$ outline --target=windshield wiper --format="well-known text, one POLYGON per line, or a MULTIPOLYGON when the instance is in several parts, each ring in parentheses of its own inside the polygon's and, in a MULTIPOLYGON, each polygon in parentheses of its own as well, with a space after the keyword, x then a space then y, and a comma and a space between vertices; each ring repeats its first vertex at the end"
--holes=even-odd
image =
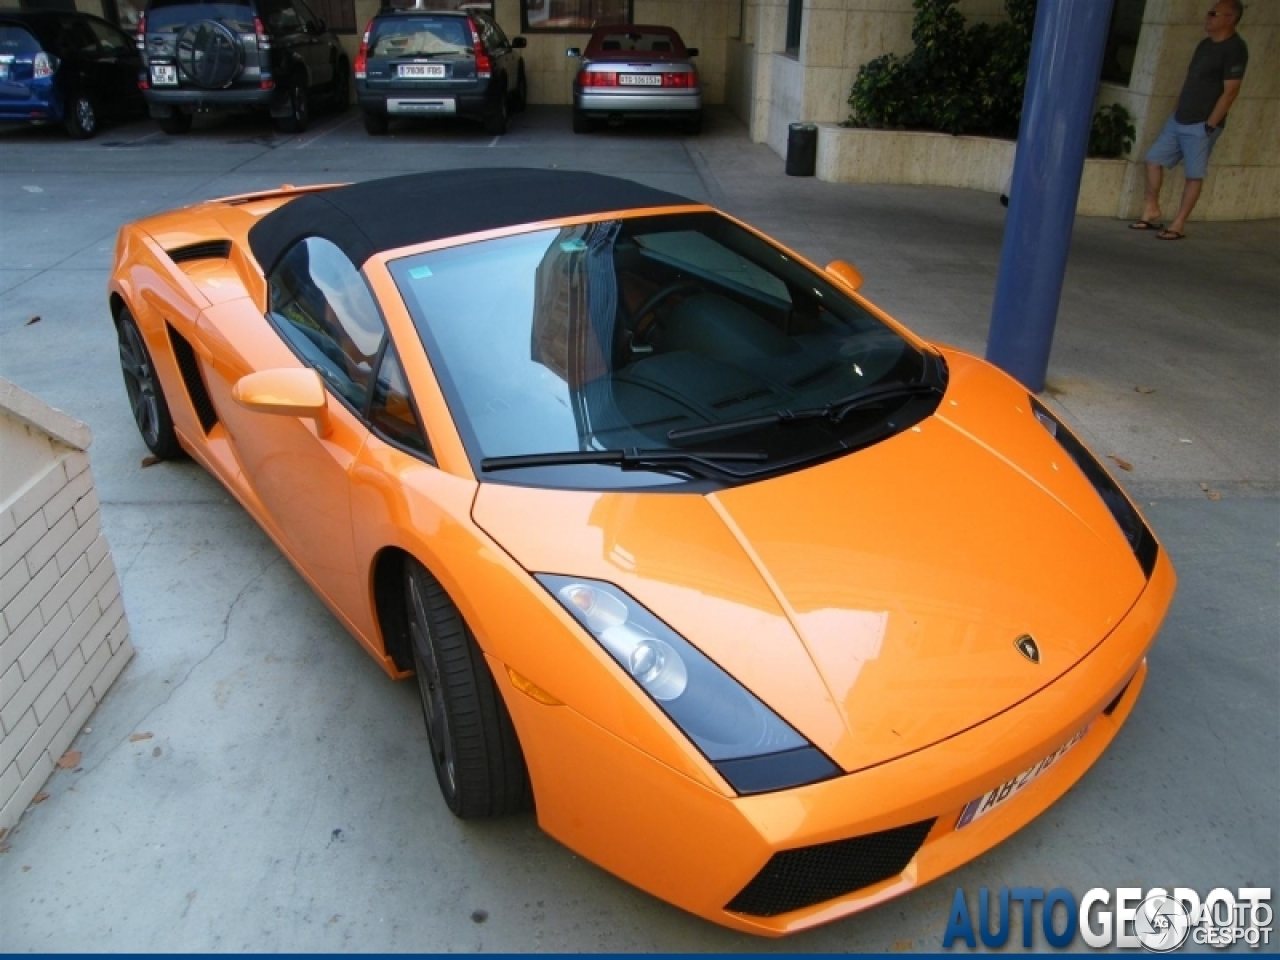
POLYGON ((568 465, 616 465, 625 470, 662 470, 692 473, 702 477, 715 476, 740 477, 739 472, 724 467, 724 463, 759 463, 768 460, 768 455, 762 451, 728 452, 630 448, 632 449, 571 451, 482 458, 480 469, 486 472, 533 467, 568 465))
POLYGON ((669 431, 667 437, 671 440, 707 435, 751 427, 821 419, 839 424, 850 412, 877 405, 891 400, 930 393, 942 393, 941 388, 936 383, 919 381, 905 382, 897 381, 892 383, 875 385, 830 402, 822 407, 792 411, 785 409, 729 421, 669 431))

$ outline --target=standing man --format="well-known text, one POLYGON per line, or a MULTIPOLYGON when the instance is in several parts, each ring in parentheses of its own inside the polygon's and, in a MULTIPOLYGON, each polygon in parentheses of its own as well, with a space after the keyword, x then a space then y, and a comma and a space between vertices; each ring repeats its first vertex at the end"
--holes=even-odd
POLYGON ((1248 50, 1244 41, 1235 31, 1244 10, 1240 0, 1217 0, 1206 14, 1205 29, 1207 36, 1195 49, 1175 111, 1146 155, 1147 178, 1142 219, 1130 224, 1132 230, 1156 230, 1160 240, 1179 240, 1185 237, 1185 224, 1200 196, 1210 154, 1221 134, 1229 110, 1238 94, 1248 61, 1248 50), (1179 210, 1166 230, 1160 222, 1159 193, 1163 178, 1163 168, 1176 166, 1179 161, 1183 162, 1186 179, 1179 210))

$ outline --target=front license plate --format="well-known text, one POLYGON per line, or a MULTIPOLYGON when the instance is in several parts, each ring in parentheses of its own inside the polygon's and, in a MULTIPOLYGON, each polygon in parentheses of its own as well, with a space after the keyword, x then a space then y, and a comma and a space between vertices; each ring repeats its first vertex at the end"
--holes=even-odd
POLYGON ((959 830, 986 815, 1019 793, 1055 763, 1084 738, 1088 730, 1087 726, 1055 751, 1024 772, 969 803, 964 809, 957 822, 955 829, 959 830))
POLYGON ((618 81, 620 85, 661 86, 662 82, 662 76, 655 74, 624 74, 619 75, 618 81))
POLYGON ((177 85, 176 69, 174 65, 164 64, 156 64, 151 66, 151 74, 152 84, 158 86, 170 86, 177 85))
POLYGON ((424 78, 443 78, 445 74, 445 67, 441 64, 402 64, 397 67, 399 77, 419 79, 424 78))

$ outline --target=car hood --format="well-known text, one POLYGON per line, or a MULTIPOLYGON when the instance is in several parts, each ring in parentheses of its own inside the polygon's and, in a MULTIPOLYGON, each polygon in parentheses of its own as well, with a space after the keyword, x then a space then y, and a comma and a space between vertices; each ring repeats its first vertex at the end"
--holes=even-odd
POLYGON ((1025 390, 983 362, 950 353, 951 382, 937 413, 917 426, 870 448, 791 474, 704 495, 672 493, 564 491, 482 483, 474 507, 474 520, 528 570, 607 580, 623 588, 738 679, 849 772, 929 746, 998 714, 1050 683, 1102 641, 1138 598, 1146 581, 1115 520, 1062 448, 1035 419, 1025 390), (1023 635, 1035 637, 1041 660, 1032 663, 1014 644, 1023 635))

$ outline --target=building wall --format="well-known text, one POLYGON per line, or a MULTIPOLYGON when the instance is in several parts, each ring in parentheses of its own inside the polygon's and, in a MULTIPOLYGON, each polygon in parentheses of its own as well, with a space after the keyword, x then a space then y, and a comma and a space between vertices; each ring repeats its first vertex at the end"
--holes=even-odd
POLYGON ((87 453, 88 429, 0 379, 0 559, 0 836, 17 822, 133 652, 114 565, 100 527, 98 505, 87 453))

